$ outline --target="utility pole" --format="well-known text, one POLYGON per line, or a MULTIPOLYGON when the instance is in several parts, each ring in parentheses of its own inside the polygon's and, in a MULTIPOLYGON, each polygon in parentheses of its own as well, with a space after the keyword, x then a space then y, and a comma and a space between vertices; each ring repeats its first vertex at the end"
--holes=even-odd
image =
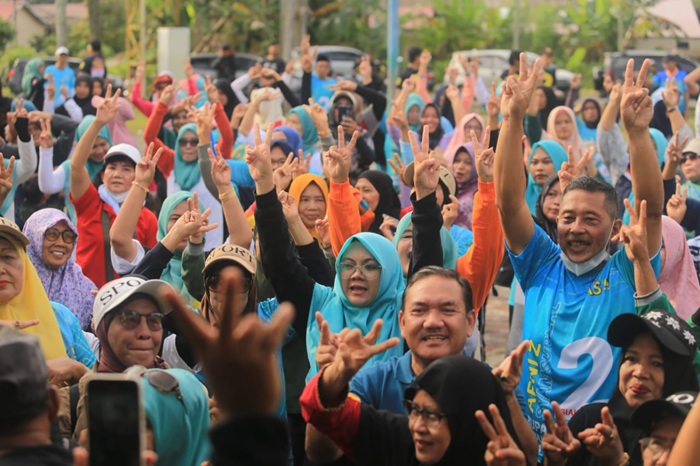
POLYGON ((280 3, 280 24, 279 41, 281 49, 280 51, 281 57, 285 60, 290 60, 293 49, 298 46, 307 28, 307 17, 308 7, 307 0, 286 0, 280 3))
POLYGON ((66 12, 66 8, 67 0, 55 0, 56 10, 55 26, 56 30, 56 36, 57 46, 67 46, 67 31, 66 12))
POLYGON ((513 50, 520 50, 521 21, 520 0, 514 0, 514 25, 513 46, 513 50))
POLYGON ((387 0, 387 12, 388 16, 387 25, 387 65, 388 83, 387 87, 388 93, 387 97, 389 102, 393 101, 393 97, 396 86, 396 81, 398 74, 399 37, 400 32, 399 21, 399 0, 387 0))

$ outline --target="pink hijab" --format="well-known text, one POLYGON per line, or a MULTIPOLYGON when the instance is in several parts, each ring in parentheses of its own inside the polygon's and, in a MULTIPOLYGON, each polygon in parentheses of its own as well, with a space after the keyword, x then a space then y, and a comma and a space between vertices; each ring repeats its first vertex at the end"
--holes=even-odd
POLYGON ((485 123, 482 117, 475 113, 469 113, 462 118, 453 132, 452 137, 445 151, 445 158, 450 169, 452 165, 454 157, 459 148, 468 142, 471 143, 471 138, 465 138, 464 131, 464 126, 473 119, 476 119, 481 125, 483 131, 486 127, 485 123))
POLYGON ((553 109, 548 116, 546 132, 546 138, 556 141, 563 146, 566 151, 570 145, 572 146, 574 151, 574 156, 577 162, 581 158, 585 151, 585 146, 579 134, 575 114, 569 107, 563 106, 558 106, 553 109), (572 123, 572 133, 570 137, 566 139, 560 139, 557 137, 555 123, 557 116, 562 112, 568 115, 572 123))
POLYGON ((667 296, 679 316, 684 320, 690 317, 700 306, 700 286, 691 254, 686 241, 685 234, 681 226, 669 217, 662 216, 662 237, 665 250, 665 262, 658 278, 658 282, 662 290, 667 296))

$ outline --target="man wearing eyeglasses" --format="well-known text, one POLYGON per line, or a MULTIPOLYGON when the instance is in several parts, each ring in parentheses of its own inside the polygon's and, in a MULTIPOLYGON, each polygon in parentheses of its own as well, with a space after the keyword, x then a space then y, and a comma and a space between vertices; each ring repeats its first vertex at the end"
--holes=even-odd
MULTIPOLYGON (((171 287, 166 282, 159 280, 146 280, 139 276, 132 275, 119 278, 104 285, 96 295, 93 308, 93 328, 99 342, 99 360, 95 367, 95 371, 101 373, 120 373, 132 366, 139 365, 148 369, 165 367, 163 360, 158 356, 163 336, 163 319, 172 309, 160 298, 159 289, 171 287)), ((71 412, 71 397, 75 398, 75 389, 67 388, 63 390, 59 420, 62 436, 78 438, 87 425, 84 406, 84 396, 89 375, 80 380, 78 387, 79 400, 75 409, 76 419, 71 412)))

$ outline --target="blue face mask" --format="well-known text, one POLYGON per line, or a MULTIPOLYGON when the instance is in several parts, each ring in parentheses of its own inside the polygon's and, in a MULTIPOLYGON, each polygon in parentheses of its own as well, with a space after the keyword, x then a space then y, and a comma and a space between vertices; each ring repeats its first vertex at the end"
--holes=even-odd
POLYGON ((578 263, 573 262, 562 250, 560 256, 567 270, 577 276, 581 276, 595 269, 610 258, 608 250, 615 224, 614 221, 605 244, 601 251, 592 257, 585 261, 578 263))

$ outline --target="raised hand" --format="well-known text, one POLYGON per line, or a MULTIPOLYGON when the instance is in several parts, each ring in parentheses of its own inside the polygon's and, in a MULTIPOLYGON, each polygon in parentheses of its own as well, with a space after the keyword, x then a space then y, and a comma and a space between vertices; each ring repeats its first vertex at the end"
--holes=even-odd
POLYGON ((548 466, 563 466, 566 462, 569 456, 578 451, 581 447, 580 441, 574 437, 567 424, 565 416, 560 406, 557 402, 553 402, 552 407, 556 420, 556 422, 549 410, 544 410, 544 418, 547 431, 542 440, 542 448, 548 461, 548 466))
POLYGON ((310 37, 307 33, 302 39, 301 46, 301 62, 302 70, 306 73, 310 73, 313 68, 313 64, 316 58, 318 51, 318 46, 315 47, 313 52, 311 52, 310 37))
POLYGON ((402 84, 402 91, 403 91, 409 94, 414 92, 417 86, 416 79, 412 76, 403 81, 402 84))
POLYGON ((520 76, 518 81, 513 75, 508 77, 502 88, 501 113, 504 120, 511 119, 519 124, 523 119, 532 98, 535 89, 541 82, 539 76, 542 69, 539 58, 534 63, 532 70, 528 70, 525 53, 520 53, 520 76))
POLYGON ((445 92, 445 96, 451 101, 458 101, 460 98, 460 91, 455 85, 451 84, 449 84, 445 92))
MULTIPOLYGON (((690 136, 685 136, 682 142, 679 141, 679 132, 677 131, 674 136, 669 142, 666 152, 668 159, 667 165, 669 166, 669 174, 664 166, 664 175, 673 175, 680 163, 683 152, 683 150, 688 142, 690 136)), ((664 179, 671 179, 667 176, 664 176, 664 179)))
POLYGON ((432 60, 432 56, 429 50, 426 49, 422 51, 422 52, 419 59, 419 70, 427 70, 432 60))
POLYGON ((572 89, 576 90, 581 88, 582 81, 582 77, 581 74, 574 74, 571 80, 570 85, 571 89, 572 89))
POLYGON ((161 294, 173 309, 173 316, 187 341, 198 355, 224 421, 234 416, 241 418, 249 416, 273 415, 276 410, 281 392, 279 369, 276 356, 294 316, 293 306, 285 302, 276 310, 269 324, 262 322, 256 314, 242 315, 243 309, 236 305, 236 282, 231 278, 224 281, 224 297, 219 328, 212 327, 201 316, 187 308, 176 292, 171 287, 161 294))
POLYGON ((293 179, 296 179, 297 177, 307 173, 309 173, 311 158, 311 154, 304 155, 303 149, 298 149, 298 163, 292 167, 292 173, 293 179))
POLYGON ((647 243, 647 204, 645 199, 640 204, 640 212, 638 217, 635 211, 629 200, 625 198, 624 203, 630 217, 630 221, 629 225, 623 225, 618 234, 612 239, 622 242, 625 246, 625 251, 630 261, 634 262, 637 261, 642 262, 650 259, 647 243))
POLYGON ((638 74, 636 82, 634 80, 634 60, 630 59, 627 64, 624 83, 621 89, 622 97, 620 107, 621 116, 625 127, 628 131, 647 131, 653 115, 652 99, 649 96, 649 89, 643 88, 650 63, 650 59, 645 59, 638 74))
POLYGON ((53 78, 53 76, 49 75, 48 75, 46 87, 46 91, 48 99, 53 100, 55 97, 55 84, 53 78))
POLYGON ((199 199, 197 192, 194 192, 192 198, 187 200, 188 206, 188 211, 185 220, 187 223, 185 230, 186 236, 188 236, 192 244, 202 244, 206 232, 211 231, 218 227, 218 224, 208 224, 208 218, 211 213, 211 209, 206 209, 204 213, 201 212, 199 199))
POLYGON ((410 142, 414 157, 414 186, 416 190, 416 196, 418 200, 422 199, 432 193, 437 189, 439 180, 439 171, 440 165, 438 161, 435 157, 435 153, 429 149, 429 128, 426 124, 423 128, 423 133, 420 147, 414 133, 409 134, 410 142))
POLYGON ((9 193, 12 189, 13 185, 13 173, 14 171, 15 159, 12 155, 6 169, 4 162, 0 162, 0 199, 4 200, 9 193))
POLYGON ((667 110, 676 109, 679 103, 680 99, 680 93, 677 87, 676 82, 674 77, 669 77, 666 81, 666 86, 662 93, 662 98, 667 110))
POLYGON ((187 58, 186 56, 184 64, 184 69, 185 75, 189 80, 194 74, 194 70, 190 60, 188 56, 187 58))
POLYGON ((210 139, 212 124, 216 110, 216 105, 208 102, 194 113, 197 130, 197 135, 201 144, 207 144, 210 139))
POLYGON ((348 180, 352 156, 359 133, 355 131, 352 136, 350 143, 346 145, 344 130, 342 126, 338 126, 338 147, 332 146, 329 151, 324 154, 327 162, 326 167, 330 175, 331 180, 335 183, 344 183, 348 180))
POLYGON ((54 142, 53 137, 51 130, 51 124, 49 120, 45 119, 40 119, 41 132, 39 138, 39 143, 41 148, 47 149, 53 147, 54 142))
POLYGON ((489 411, 493 420, 493 425, 489 421, 484 412, 481 410, 476 411, 475 416, 483 431, 490 440, 485 451, 484 456, 485 461, 488 466, 526 466, 527 463, 524 452, 520 449, 508 431, 505 423, 496 405, 492 404, 489 407, 489 411))
POLYGON ((333 363, 338 349, 338 335, 334 334, 330 331, 328 323, 324 320, 322 315, 319 311, 314 314, 321 334, 319 344, 316 353, 316 363, 320 369, 321 368, 333 363))
POLYGON ((684 188, 681 192, 681 185, 678 181, 676 184, 676 192, 669 200, 666 207, 668 216, 681 225, 687 211, 686 198, 687 200, 688 187, 684 188))
POLYGON ((495 156, 493 148, 488 146, 490 142, 490 134, 491 130, 488 125, 483 132, 483 137, 481 142, 479 142, 473 129, 470 133, 471 141, 473 145, 475 154, 475 164, 479 180, 485 183, 491 183, 494 179, 494 158, 495 156))
POLYGON ((586 429, 579 433, 578 437, 591 454, 597 458, 602 464, 623 464, 625 455, 624 448, 621 442, 620 436, 608 407, 602 407, 601 414, 602 423, 595 424, 595 427, 586 429))
POLYGON ((135 170, 135 176, 134 183, 138 184, 141 187, 147 189, 155 175, 157 164, 163 152, 163 147, 159 148, 154 155, 155 143, 149 143, 146 154, 142 158, 136 165, 135 170))
POLYGON ((398 225, 398 221, 397 219, 386 214, 383 214, 383 221, 379 228, 379 229, 384 236, 392 242, 394 238, 394 233, 398 225))
POLYGON ((575 161, 575 157, 572 145, 567 148, 568 161, 563 163, 561 168, 558 173, 558 177, 560 182, 560 187, 562 191, 575 179, 585 175, 586 171, 586 167, 590 161, 593 155, 593 150, 590 149, 586 151, 577 164, 575 161))
POLYGON ((270 152, 270 144, 272 135, 273 125, 268 126, 264 141, 260 138, 260 130, 259 125, 255 122, 253 131, 255 146, 247 145, 245 151, 245 160, 248 164, 250 173, 257 185, 256 189, 258 194, 265 194, 269 192, 273 189, 274 185, 272 178, 272 168, 270 152))
POLYGON ((457 218, 459 213, 459 199, 453 195, 449 196, 451 203, 443 205, 441 214, 443 218, 443 226, 448 229, 453 225, 457 218))
POLYGON ((260 78, 262 69, 262 65, 260 63, 256 63, 254 66, 250 67, 247 73, 250 79, 252 80, 256 80, 260 78))
POLYGON ((261 77, 267 79, 274 81, 272 82, 277 82, 281 80, 281 78, 279 74, 274 69, 268 68, 262 68, 261 73, 261 77))
POLYGON ((283 165, 273 171, 273 182, 277 188, 278 192, 286 190, 292 182, 294 169, 298 164, 298 159, 294 157, 294 153, 290 152, 283 165))
POLYGON ((299 219, 299 215, 298 208, 296 201, 288 192, 284 191, 279 191, 277 195, 282 207, 284 215, 288 223, 299 219))
POLYGON ((205 78, 205 89, 207 98, 212 105, 216 104, 219 100, 219 92, 217 88, 213 83, 211 78, 208 74, 205 78))
POLYGON ((121 105, 118 100, 121 94, 121 89, 118 89, 112 96, 112 88, 111 84, 108 84, 104 99, 96 111, 95 121, 104 126, 110 123, 114 118, 121 105))
POLYGON ((372 72, 371 57, 367 56, 363 56, 360 60, 359 67, 358 67, 360 75, 362 76, 364 83, 370 83, 372 80, 372 72))
POLYGON ((347 80, 341 80, 336 84, 335 89, 337 91, 347 91, 352 92, 356 91, 357 87, 357 83, 353 81, 347 80))
POLYGON ((327 114, 323 108, 319 104, 314 102, 312 98, 309 98, 308 105, 303 105, 304 110, 308 113, 311 119, 318 131, 320 135, 326 135, 330 132, 329 127, 327 114))
POLYGON ((489 124, 491 124, 491 121, 498 121, 498 117, 500 113, 501 103, 501 97, 497 93, 496 81, 492 82, 492 89, 488 99, 486 103, 486 108, 487 114, 489 118, 489 124))
POLYGON ((388 162, 401 181, 405 184, 404 176, 406 167, 398 153, 395 152, 393 155, 393 159, 389 159, 388 162))
POLYGON ((317 235, 320 241, 322 248, 327 248, 331 246, 330 230, 329 225, 328 217, 327 216, 322 219, 316 219, 314 227, 317 235))
POLYGON ((211 165, 211 175, 219 193, 221 195, 233 189, 231 181, 231 168, 223 157, 218 157, 216 153, 210 148, 207 149, 211 165))
POLYGON ((525 340, 519 344, 519 346, 511 352, 509 356, 505 358, 497 368, 493 369, 492 373, 499 378, 502 387, 506 395, 512 395, 515 389, 518 385, 521 377, 522 363, 524 356, 528 349, 530 344, 530 340, 525 340))
POLYGON ((166 106, 170 106, 171 103, 175 95, 176 91, 175 85, 170 84, 160 91, 159 102, 166 106))

